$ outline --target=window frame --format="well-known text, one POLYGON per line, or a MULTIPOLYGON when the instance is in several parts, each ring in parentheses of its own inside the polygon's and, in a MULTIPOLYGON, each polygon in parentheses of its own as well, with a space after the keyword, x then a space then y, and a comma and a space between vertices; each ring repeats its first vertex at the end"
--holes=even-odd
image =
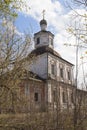
POLYGON ((53 39, 51 37, 50 40, 51 46, 53 46, 53 39))
POLYGON ((56 94, 56 90, 54 88, 53 93, 53 101, 56 102, 56 97, 57 99, 56 95, 57 96, 56 94))
POLYGON ((39 94, 40 93, 36 92, 34 94, 34 101, 37 102, 39 101, 39 94))
POLYGON ((25 96, 29 96, 29 86, 27 82, 25 85, 25 96))
POLYGON ((68 80, 71 80, 71 72, 69 71, 67 71, 67 74, 68 80))
POLYGON ((63 68, 60 68, 60 77, 63 78, 64 78, 63 68))
POLYGON ((40 44, 40 37, 37 37, 36 41, 37 45, 40 44))
POLYGON ((70 95, 71 102, 73 105, 74 101, 74 98, 73 91, 70 95))
POLYGON ((55 75, 55 65, 53 64, 51 64, 51 74, 54 75, 55 75))
POLYGON ((67 103, 66 99, 66 95, 64 91, 62 93, 62 99, 63 103, 67 103))

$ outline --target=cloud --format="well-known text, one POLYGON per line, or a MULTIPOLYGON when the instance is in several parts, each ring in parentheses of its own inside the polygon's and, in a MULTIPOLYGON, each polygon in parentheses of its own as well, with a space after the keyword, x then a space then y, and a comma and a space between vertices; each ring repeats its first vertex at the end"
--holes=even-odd
POLYGON ((23 4, 22 9, 23 13, 30 15, 31 15, 38 20, 40 17, 41 19, 42 14, 41 13, 44 8, 46 11, 46 16, 50 18, 51 15, 52 18, 55 17, 55 13, 53 12, 60 13, 61 13, 62 8, 61 4, 57 1, 52 2, 51 0, 23 0, 24 4, 25 2, 26 8, 23 4), (29 9, 27 8, 30 7, 29 9), (28 9, 27 11, 25 10, 28 9))

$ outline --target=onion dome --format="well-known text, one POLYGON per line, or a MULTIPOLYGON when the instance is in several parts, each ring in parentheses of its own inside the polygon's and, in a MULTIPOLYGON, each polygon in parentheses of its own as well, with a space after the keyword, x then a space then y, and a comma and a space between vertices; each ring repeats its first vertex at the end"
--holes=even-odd
POLYGON ((42 31, 45 31, 47 27, 47 21, 43 19, 40 21, 40 26, 42 31))
POLYGON ((47 21, 43 19, 43 20, 40 21, 40 25, 44 24, 47 25, 47 21))

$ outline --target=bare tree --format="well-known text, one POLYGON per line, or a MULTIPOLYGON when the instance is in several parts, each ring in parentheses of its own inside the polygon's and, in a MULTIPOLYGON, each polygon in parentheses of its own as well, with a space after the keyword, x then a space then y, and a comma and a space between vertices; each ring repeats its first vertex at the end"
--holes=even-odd
MULTIPOLYGON (((25 70, 25 68, 26 62, 31 63, 32 55, 30 58, 29 55, 30 47, 32 43, 31 42, 31 38, 29 34, 21 33, 17 30, 14 23, 17 16, 16 6, 13 6, 14 1, 2 0, 1 2, 0 0, 0 114, 0 127, 3 129, 7 129, 2 127, 8 126, 8 129, 10 129, 11 121, 10 119, 12 119, 10 114, 8 113, 15 113, 20 112, 22 106, 25 104, 27 110, 27 101, 25 97, 20 98, 20 83, 24 77, 25 75, 29 76, 25 70), (2 116, 3 112, 5 114, 3 117, 7 116, 6 122, 4 117, 2 121, 2 116), (7 121, 8 119, 9 121, 9 122, 7 121)), ((15 124, 13 128, 17 129, 15 124)), ((16 116, 15 115, 17 121, 18 118, 16 114, 16 116)), ((20 117, 24 119, 24 116, 20 117)), ((17 123, 16 121, 15 123, 17 123)))
MULTIPOLYGON (((76 48, 76 74, 75 78, 76 80, 75 84, 74 99, 74 104, 73 119, 73 123, 72 125, 74 130, 79 129, 80 129, 81 126, 81 129, 86 129, 87 126, 85 125, 84 125, 86 121, 87 117, 87 115, 84 115, 84 114, 87 110, 82 108, 86 107, 85 106, 84 101, 85 100, 86 100, 87 92, 87 91, 82 90, 80 91, 78 88, 78 74, 79 70, 78 66, 79 54, 79 49, 81 52, 82 47, 83 48, 87 49, 87 44, 86 46, 87 40, 87 11, 86 13, 87 7, 87 1, 85 0, 73 0, 71 5, 68 3, 69 6, 67 7, 70 7, 73 11, 73 12, 71 16, 72 21, 73 20, 70 25, 68 29, 68 31, 70 34, 70 35, 75 37, 76 39, 76 44, 74 45, 76 48), (81 9, 83 9, 83 12, 81 12, 77 9, 79 8, 76 9, 76 7, 79 7, 81 9)), ((82 78, 84 78, 85 86, 84 86, 86 89, 87 90, 85 76, 82 78)), ((84 56, 81 57, 84 58, 84 56)), ((86 104, 87 102, 85 102, 86 104)), ((83 67, 83 64, 82 65, 83 67)))

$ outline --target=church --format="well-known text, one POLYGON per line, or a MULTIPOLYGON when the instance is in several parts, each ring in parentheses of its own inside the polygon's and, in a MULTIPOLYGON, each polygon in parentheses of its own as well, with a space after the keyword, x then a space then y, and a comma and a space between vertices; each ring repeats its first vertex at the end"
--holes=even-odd
POLYGON ((47 21, 43 18, 40 22, 40 26, 41 30, 40 31, 35 33, 34 36, 34 40, 35 48, 31 53, 30 55, 35 55, 35 59, 33 59, 31 65, 28 65, 28 61, 26 64, 26 70, 31 72, 31 75, 29 79, 24 80, 22 86, 24 93, 29 100, 29 109, 40 111, 46 111, 47 109, 52 110, 58 107, 62 109, 71 108, 73 107, 73 89, 75 86, 74 87, 73 69, 74 65, 68 61, 62 58, 60 54, 54 50, 54 34, 52 33, 53 32, 47 31, 47 21))

